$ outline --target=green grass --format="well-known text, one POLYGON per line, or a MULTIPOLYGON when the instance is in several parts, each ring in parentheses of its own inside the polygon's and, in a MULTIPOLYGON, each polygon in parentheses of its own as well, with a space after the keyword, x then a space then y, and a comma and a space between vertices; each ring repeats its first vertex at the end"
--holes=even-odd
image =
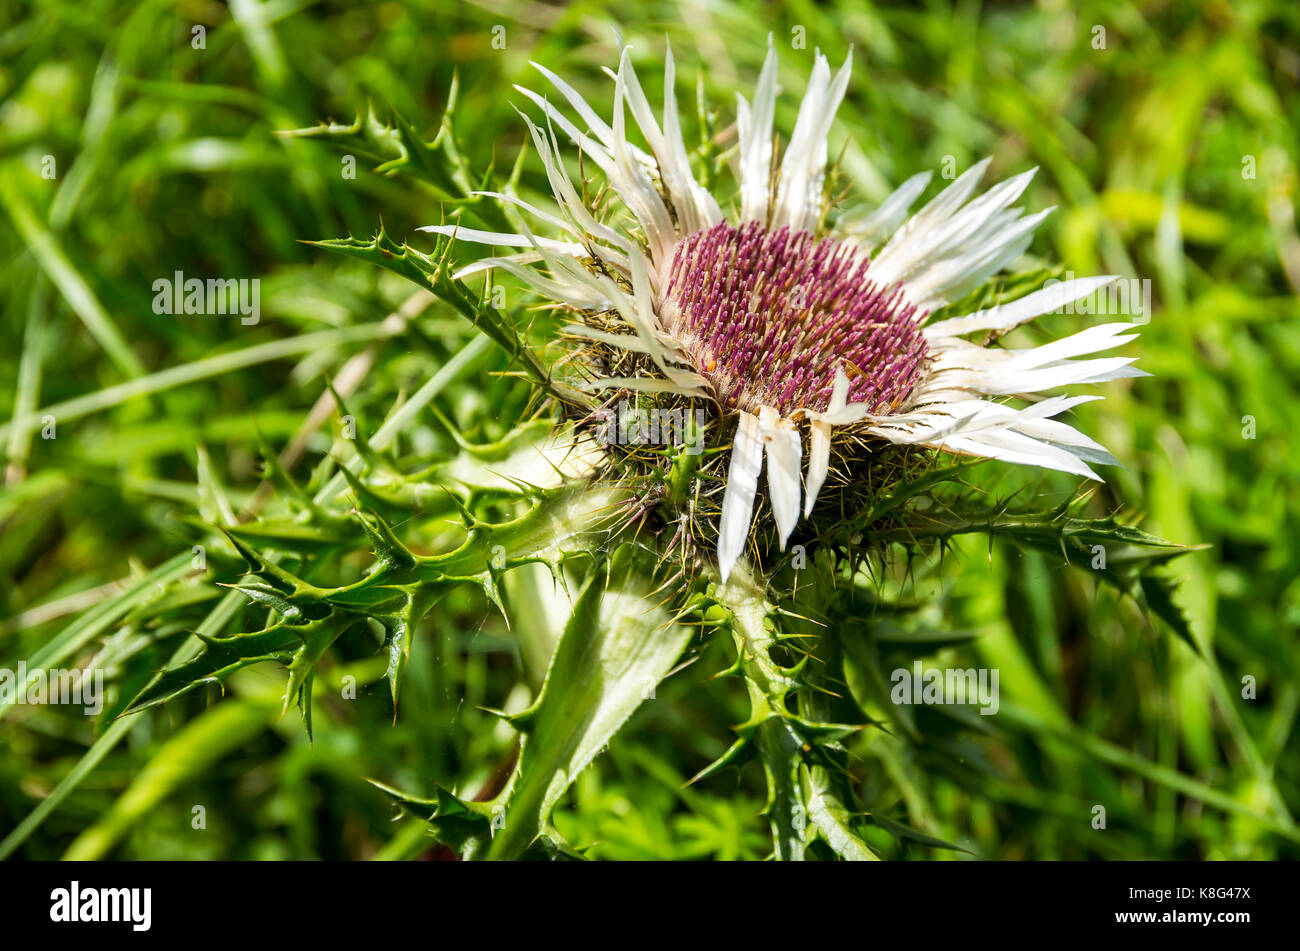
MULTIPOLYGON (((1028 6, 816 4, 504 4, 244 2, 219 4, 0 1, 0 447, 0 668, 43 657, 65 666, 95 660, 124 679, 99 720, 54 707, 0 710, 0 853, 29 858, 403 858, 429 854, 430 840, 365 778, 423 796, 439 784, 474 793, 508 770, 514 734, 484 708, 518 709, 527 699, 528 648, 547 628, 535 577, 507 575, 510 628, 481 591, 459 588, 438 604, 416 633, 395 722, 375 637, 363 624, 344 633, 317 674, 313 741, 295 711, 279 716, 283 674, 268 663, 131 718, 112 719, 151 671, 193 656, 205 636, 261 629, 268 613, 211 583, 239 578, 234 549, 209 543, 205 576, 189 567, 200 526, 250 506, 283 514, 282 497, 258 492, 262 441, 276 454, 300 437, 287 471, 328 503, 342 483, 331 455, 348 456, 336 416, 308 426, 311 408, 356 359, 346 401, 359 429, 407 470, 456 451, 444 420, 478 443, 502 438, 533 396, 502 355, 442 301, 394 323, 412 288, 392 274, 302 242, 385 231, 429 252, 434 242, 413 230, 464 206, 469 216, 493 213, 413 169, 382 176, 358 153, 355 179, 330 143, 275 132, 352 119, 367 100, 386 123, 394 110, 432 140, 458 76, 453 126, 467 168, 508 178, 525 140, 512 83, 532 83, 531 58, 558 71, 607 112, 618 33, 631 44, 644 87, 657 104, 665 35, 673 43, 684 119, 693 130, 696 78, 724 129, 757 75, 770 31, 782 55, 777 127, 788 135, 815 46, 838 62, 853 43, 855 75, 831 139, 855 198, 874 202, 915 171, 994 156, 990 180, 1040 165, 1025 206, 1058 206, 1030 250, 1043 264, 1150 279, 1155 311, 1132 350, 1153 377, 1109 385, 1078 417, 1127 467, 1108 471, 1096 511, 1124 508, 1151 534, 1204 548, 1170 562, 1195 648, 1154 616, 1051 555, 970 536, 908 583, 890 577, 886 594, 921 604, 898 624, 932 635, 932 663, 1000 668, 1003 711, 974 725, 922 708, 910 730, 864 731, 849 742, 857 794, 874 815, 988 858, 1294 858, 1299 856, 1300 538, 1295 473, 1300 467, 1300 243, 1295 222, 1300 116, 1300 11, 1287 2, 1028 6), (152 283, 179 270, 189 277, 261 278, 261 320, 155 315, 152 283), (359 683, 355 702, 339 699, 345 676, 359 683), (1095 805, 1107 809, 1106 831, 1092 828, 1095 805), (191 47, 194 24, 206 27, 204 50, 191 47)), ((750 709, 740 680, 709 678, 734 659, 729 638, 697 636, 693 664, 667 680, 569 790, 554 820, 565 839, 603 858, 761 858, 771 850, 758 762, 683 784, 726 750, 750 709)), ((882 625, 851 612, 842 617, 851 687, 912 656, 882 625)), ((868 841, 888 858, 963 857, 880 826, 868 841)), ((546 182, 531 148, 519 172, 521 195, 541 202, 546 182)), ((1070 479, 1028 479, 1028 496, 1047 505, 1069 495, 1070 479)), ((368 562, 348 550, 330 555, 328 577, 355 577, 368 562)), ((507 282, 508 310, 527 321, 533 301, 507 282)), ((1089 317, 1045 317, 1040 334, 1059 334, 1089 317)), ((426 498, 421 525, 443 517, 426 498)), ((1013 481, 991 464, 980 478, 1013 481)))

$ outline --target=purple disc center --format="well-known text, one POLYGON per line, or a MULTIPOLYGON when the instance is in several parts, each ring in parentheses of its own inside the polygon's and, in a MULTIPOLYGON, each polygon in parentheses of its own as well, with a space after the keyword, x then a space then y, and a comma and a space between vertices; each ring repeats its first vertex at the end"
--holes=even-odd
POLYGON ((664 312, 671 333, 688 347, 699 372, 710 380, 724 405, 752 412, 769 405, 785 416, 799 408, 824 411, 829 403, 837 367, 843 366, 849 381, 849 402, 866 403, 875 414, 894 410, 909 397, 920 377, 928 348, 917 321, 917 308, 903 299, 901 284, 883 288, 870 279, 868 257, 851 246, 786 227, 769 232, 757 221, 735 228, 724 222, 683 238, 670 265, 664 312))

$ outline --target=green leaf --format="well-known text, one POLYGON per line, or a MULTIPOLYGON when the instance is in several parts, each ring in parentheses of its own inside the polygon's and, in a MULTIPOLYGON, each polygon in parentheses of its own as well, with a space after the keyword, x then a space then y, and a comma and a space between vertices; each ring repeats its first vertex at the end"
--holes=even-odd
POLYGON ((799 784, 800 751, 803 743, 787 718, 773 715, 766 718, 759 724, 755 733, 756 745, 763 763, 768 789, 768 800, 765 811, 772 830, 775 857, 779 860, 798 861, 804 858, 807 841, 808 813, 799 784))
POLYGON ((241 746, 272 723, 275 708, 248 700, 241 699, 220 703, 188 723, 161 746, 109 810, 76 838, 63 856, 65 860, 90 861, 102 858, 131 826, 167 796, 189 780, 202 774, 220 757, 241 746))
MULTIPOLYGON (((59 782, 57 786, 0 842, 0 860, 9 857, 80 784, 88 776, 127 733, 135 722, 127 716, 120 715, 104 732, 59 782)), ((242 600, 234 591, 227 593, 205 618, 196 633, 201 637, 209 636, 219 630, 234 617, 242 600)), ((199 641, 188 639, 174 653, 172 661, 181 662, 191 657, 198 648, 199 641)))
POLYGON ((829 771, 824 767, 804 767, 800 773, 807 811, 808 819, 835 853, 847 861, 873 861, 879 859, 853 829, 852 816, 833 787, 829 771))
POLYGON ((191 554, 187 551, 176 556, 154 569, 117 595, 87 611, 50 641, 33 653, 26 663, 29 683, 17 684, 9 699, 0 704, 0 719, 9 711, 20 691, 25 693, 30 683, 41 671, 58 665, 74 655, 130 611, 146 602, 160 597, 165 586, 182 577, 190 571, 191 554))
POLYGON ((930 847, 963 852, 971 854, 969 850, 957 845, 945 841, 884 817, 877 814, 870 814, 867 818, 871 822, 891 833, 898 840, 909 839, 930 847))
POLYGON ((638 576, 630 548, 598 562, 579 598, 554 655, 537 702, 530 709, 516 772, 503 796, 506 807, 503 827, 497 830, 487 857, 516 858, 544 832, 556 843, 559 839, 547 829, 552 808, 581 771, 601 752, 634 711, 674 667, 691 638, 691 631, 654 602, 649 585, 638 576))

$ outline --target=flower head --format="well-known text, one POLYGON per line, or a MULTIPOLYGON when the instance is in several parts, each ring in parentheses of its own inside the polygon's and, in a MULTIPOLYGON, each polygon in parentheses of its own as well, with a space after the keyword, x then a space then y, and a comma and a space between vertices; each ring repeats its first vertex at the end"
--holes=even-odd
POLYGON ((425 230, 521 251, 472 263, 457 276, 502 268, 582 319, 565 330, 601 346, 637 356, 641 369, 630 375, 596 375, 589 389, 671 394, 712 401, 734 430, 718 529, 717 554, 724 581, 745 548, 765 459, 772 513, 782 549, 801 516, 810 516, 828 474, 837 429, 877 440, 1050 468, 1098 479, 1088 463, 1114 463, 1104 448, 1055 416, 1097 396, 1040 397, 1046 390, 1139 375, 1126 357, 1076 359, 1131 341, 1131 323, 1108 323, 1026 351, 988 346, 967 336, 993 337, 1100 289, 1114 278, 1073 279, 988 309, 935 322, 929 315, 970 293, 1021 255, 1049 209, 1029 216, 1014 206, 1035 172, 1022 173, 974 197, 988 159, 971 168, 910 217, 907 213, 929 184, 929 171, 912 177, 872 212, 842 215, 835 229, 826 229, 824 192, 830 125, 849 83, 851 60, 834 73, 819 51, 788 147, 775 166, 773 132, 777 61, 770 46, 752 103, 738 98, 737 207, 729 217, 692 171, 677 117, 672 52, 666 58, 662 122, 653 113, 624 49, 615 79, 612 124, 605 122, 577 91, 545 67, 534 64, 578 118, 579 124, 542 94, 516 86, 545 116, 544 128, 525 117, 560 213, 537 208, 512 195, 483 192, 529 215, 555 235, 543 238, 521 221, 519 233, 482 232, 443 224, 425 230), (562 160, 557 130, 600 169, 636 227, 597 211, 571 179, 562 160), (627 139, 629 112, 649 147, 648 153, 627 139))

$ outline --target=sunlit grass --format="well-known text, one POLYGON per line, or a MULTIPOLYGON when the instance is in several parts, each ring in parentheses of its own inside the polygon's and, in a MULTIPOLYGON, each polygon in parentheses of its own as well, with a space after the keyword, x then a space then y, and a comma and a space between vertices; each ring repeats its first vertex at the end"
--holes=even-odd
MULTIPOLYGON (((194 655, 194 637, 259 629, 267 615, 212 585, 158 583, 192 576, 193 521, 279 499, 261 492, 260 439, 281 453, 297 433, 305 447, 285 468, 323 500, 345 484, 335 465, 352 452, 334 417, 303 423, 350 358, 369 350, 373 361, 344 396, 360 430, 401 460, 455 449, 438 413, 478 443, 500 438, 530 404, 530 390, 451 308, 437 304, 399 329, 386 320, 412 293, 398 278, 300 243, 377 230, 431 251, 414 227, 439 221, 460 203, 417 175, 376 176, 362 154, 350 179, 344 151, 274 132, 352 119, 368 95, 385 122, 390 105, 432 139, 457 74, 456 134, 469 169, 509 177, 523 143, 513 87, 543 61, 603 104, 613 97, 599 68, 616 62, 616 32, 633 45, 647 91, 660 86, 664 34, 673 42, 683 103, 699 81, 724 130, 757 72, 770 32, 782 50, 782 82, 797 90, 816 46, 838 60, 853 43, 856 74, 832 137, 856 196, 875 201, 912 172, 994 155, 992 178, 1040 165, 1027 206, 1059 205, 1030 251, 1081 275, 1105 272, 1150 281, 1155 308, 1135 350, 1152 378, 1105 387, 1106 401, 1079 409, 1085 427, 1127 465, 1098 491, 1098 511, 1127 507, 1153 535, 1208 547, 1172 562, 1196 651, 1126 600, 1042 555, 968 538, 949 555, 943 574, 891 592, 927 602, 938 631, 979 633, 938 656, 1002 669, 1003 710, 986 733, 920 710, 919 740, 869 730, 851 743, 863 799, 874 813, 987 858, 1296 858, 1300 770, 1294 726, 1300 707, 1300 528, 1297 524, 1300 239, 1295 227, 1300 15, 1287 3, 924 9, 832 4, 574 4, 565 9, 513 1, 492 6, 390 3, 342 8, 248 3, 196 8, 206 45, 195 50, 190 14, 169 4, 43 2, 39 17, 4 4, 0 89, 0 446, 0 666, 111 660, 137 690, 150 672, 194 655), (154 314, 152 283, 174 274, 262 279, 262 320, 154 314), (1107 808, 1107 830, 1093 829, 1094 806, 1107 808)), ((310 745, 295 711, 280 720, 274 668, 245 669, 226 685, 128 719, 94 721, 55 709, 0 710, 0 853, 32 857, 414 857, 430 848, 364 777, 427 795, 435 782, 474 790, 489 783, 511 751, 511 733, 482 708, 506 707, 517 667, 516 638, 480 592, 459 591, 437 607, 414 644, 396 721, 369 631, 348 634, 316 688, 352 673, 362 685, 356 703, 321 700, 310 745), (206 831, 191 828, 194 806, 206 807, 206 831)), ((758 764, 683 784, 727 748, 747 709, 741 683, 706 679, 729 662, 728 644, 706 643, 702 659, 667 682, 568 793, 559 831, 608 858, 763 857, 768 851, 758 764)), ((889 857, 962 856, 883 833, 870 843, 889 857)), ((518 186, 526 199, 545 194, 539 162, 529 153, 518 186)), ((209 551, 212 572, 226 582, 240 574, 233 552, 209 551)), ((1069 495, 1069 479, 1033 481, 1046 506, 1069 495)), ((782 98, 776 126, 790 129, 797 99, 782 98)), ((522 288, 507 284, 509 299, 528 318, 522 288)), ((1048 317, 1043 335, 1082 318, 1048 317)))

